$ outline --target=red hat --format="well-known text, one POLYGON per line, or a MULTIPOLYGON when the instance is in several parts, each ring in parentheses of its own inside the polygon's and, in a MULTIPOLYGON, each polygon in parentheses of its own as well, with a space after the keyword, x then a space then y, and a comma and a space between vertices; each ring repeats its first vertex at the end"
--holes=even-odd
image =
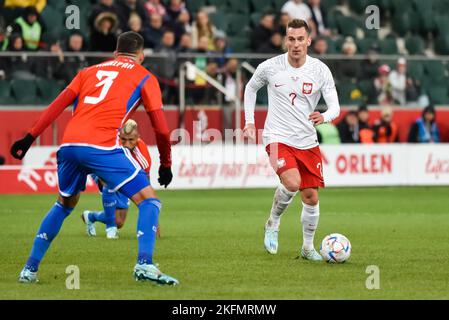
POLYGON ((389 74, 391 70, 391 69, 388 64, 385 64, 381 65, 378 69, 378 73, 381 74, 389 74))

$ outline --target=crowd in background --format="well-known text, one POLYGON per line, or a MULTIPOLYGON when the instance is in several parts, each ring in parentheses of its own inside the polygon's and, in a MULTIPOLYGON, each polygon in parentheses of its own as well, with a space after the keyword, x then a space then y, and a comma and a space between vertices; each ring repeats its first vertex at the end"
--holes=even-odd
MULTIPOLYGON (((390 107, 382 107, 380 118, 370 121, 370 114, 367 105, 360 105, 358 110, 352 110, 348 111, 337 125, 328 123, 317 126, 318 139, 320 143, 325 144, 356 143, 370 144, 371 143, 395 143, 399 142, 399 135, 398 126, 395 122, 393 116, 393 109, 390 107)), ((408 130, 408 135, 407 142, 412 143, 440 143, 440 131, 436 121, 436 109, 431 105, 424 108, 421 116, 413 122, 408 130)))
MULTIPOLYGON (((221 57, 207 57, 209 53, 227 54, 233 51, 228 42, 228 35, 212 23, 208 10, 199 9, 193 14, 184 0, 92 0, 90 13, 80 19, 87 19, 87 32, 71 31, 62 40, 46 36, 54 26, 44 24, 40 16, 47 4, 47 0, 4 0, 3 9, 14 15, 8 24, 0 13, 0 50, 13 52, 48 51, 55 53, 57 58, 36 58, 19 55, 0 59, 0 79, 19 79, 24 80, 55 79, 66 85, 83 68, 96 62, 85 58, 83 54, 67 56, 65 52, 74 53, 88 51, 113 52, 115 48, 118 35, 122 32, 131 30, 140 33, 144 39, 145 48, 164 55, 164 59, 147 59, 145 66, 159 77, 165 104, 178 104, 178 66, 186 60, 177 58, 179 53, 189 53, 204 54, 188 59, 198 68, 204 71, 210 76, 221 81, 230 94, 221 98, 205 79, 197 74, 187 72, 187 92, 188 104, 229 104, 236 89, 237 60, 221 57)), ((422 94, 419 82, 407 73, 407 60, 400 57, 394 68, 378 59, 378 48, 372 46, 363 61, 344 60, 336 61, 326 61, 334 74, 340 94, 346 84, 365 83, 365 88, 362 93, 359 88, 351 88, 347 96, 349 101, 341 97, 341 104, 356 104, 360 102, 384 106, 413 104, 425 107, 431 103, 426 95, 422 94)), ((284 52, 283 41, 288 21, 293 18, 305 19, 311 28, 312 44, 310 51, 317 56, 329 53, 329 38, 332 33, 328 25, 327 16, 320 0, 286 0, 278 13, 270 10, 263 12, 248 32, 250 52, 258 53, 280 54, 284 52)), ((320 128, 324 142, 334 135, 334 141, 360 143, 397 141, 397 128, 392 120, 391 109, 383 107, 382 116, 373 127, 368 126, 366 107, 349 112, 336 128, 320 128)), ((436 114, 430 106, 411 129, 409 142, 438 142, 438 132, 434 120, 429 120, 427 114, 436 114)), ((346 37, 341 45, 341 53, 350 57, 358 52, 357 44, 352 37, 346 37)), ((243 82, 250 74, 244 75, 243 82)))

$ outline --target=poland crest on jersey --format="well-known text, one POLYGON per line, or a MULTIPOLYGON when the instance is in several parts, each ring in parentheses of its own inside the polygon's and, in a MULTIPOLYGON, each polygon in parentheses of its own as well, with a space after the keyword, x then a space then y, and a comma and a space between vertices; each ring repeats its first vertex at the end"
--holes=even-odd
POLYGON ((303 83, 302 92, 304 94, 310 94, 312 93, 313 85, 314 84, 310 83, 305 82, 303 83))

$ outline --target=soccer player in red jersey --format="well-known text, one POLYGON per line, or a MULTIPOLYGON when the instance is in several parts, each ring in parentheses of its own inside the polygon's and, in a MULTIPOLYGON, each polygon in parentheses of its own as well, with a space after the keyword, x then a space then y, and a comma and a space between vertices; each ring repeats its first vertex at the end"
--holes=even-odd
POLYGON ((155 131, 158 149, 160 153, 159 183, 167 188, 172 179, 170 134, 162 108, 161 92, 157 79, 140 64, 144 61, 143 46, 143 38, 135 32, 125 32, 118 37, 115 59, 89 67, 81 71, 68 86, 50 105, 24 138, 15 142, 11 148, 11 154, 18 159, 22 159, 33 142, 69 105, 73 104, 73 115, 65 130, 62 143, 57 153, 59 197, 42 222, 36 237, 28 260, 19 277, 19 281, 27 283, 36 282, 39 264, 59 231, 66 217, 73 211, 86 184, 87 174, 94 174, 106 183, 111 190, 119 191, 132 200, 139 208, 139 215, 137 225, 138 251, 137 263, 134 268, 134 276, 136 280, 151 281, 161 284, 175 285, 179 283, 176 279, 162 273, 152 261, 158 221, 161 204, 149 182, 147 175, 135 161, 130 150, 119 144, 119 130, 142 102, 149 116, 155 131))
MULTIPOLYGON (((100 222, 106 224, 106 235, 107 239, 118 239, 118 229, 122 228, 125 222, 127 215, 130 201, 127 197, 118 191, 110 190, 106 184, 94 175, 92 175, 98 186, 102 196, 103 212, 85 210, 81 216, 83 221, 86 225, 86 231, 88 236, 96 236, 95 222, 100 222)), ((137 123, 130 118, 121 129, 119 137, 122 146, 130 150, 133 157, 137 163, 147 174, 149 179, 151 164, 151 158, 146 144, 139 136, 137 123)), ((160 238, 160 229, 158 224, 157 235, 160 238)))

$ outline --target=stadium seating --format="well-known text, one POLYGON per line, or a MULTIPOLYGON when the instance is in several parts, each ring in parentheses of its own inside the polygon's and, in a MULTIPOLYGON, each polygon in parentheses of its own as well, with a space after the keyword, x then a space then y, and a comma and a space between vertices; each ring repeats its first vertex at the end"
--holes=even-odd
POLYGON ((405 45, 407 50, 410 55, 419 55, 424 54, 425 46, 425 44, 422 38, 418 36, 410 36, 405 39, 405 45))
POLYGON ((11 85, 9 81, 1 80, 0 83, 0 104, 10 104, 14 102, 14 100, 11 96, 11 85))
POLYGON ((226 30, 225 28, 226 33, 230 36, 235 36, 239 34, 242 34, 248 27, 248 20, 245 15, 241 14, 238 14, 233 13, 225 15, 226 19, 226 30))
POLYGON ((37 100, 37 88, 36 84, 34 80, 11 80, 11 86, 12 92, 15 98, 15 104, 36 104, 37 100))
POLYGON ((60 92, 62 88, 62 87, 56 80, 48 79, 39 79, 35 81, 37 82, 36 83, 39 96, 39 101, 43 104, 47 104, 51 102, 57 97, 60 92))

